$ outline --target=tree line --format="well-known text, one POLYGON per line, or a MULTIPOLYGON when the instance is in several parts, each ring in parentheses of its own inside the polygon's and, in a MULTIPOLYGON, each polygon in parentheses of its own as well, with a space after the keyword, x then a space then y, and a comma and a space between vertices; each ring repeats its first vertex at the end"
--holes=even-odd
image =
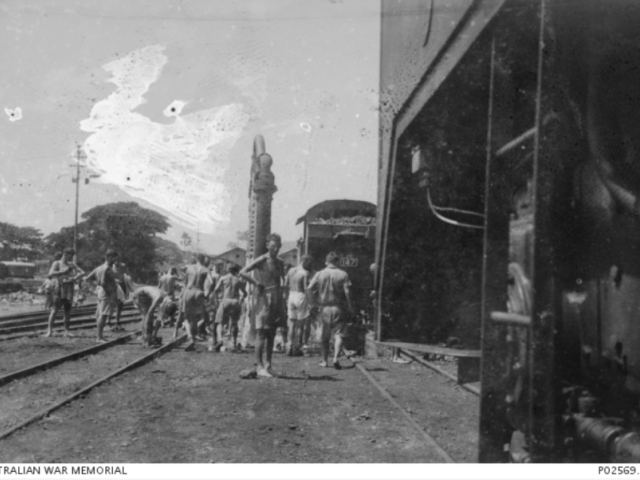
MULTIPOLYGON (((95 207, 81 214, 82 220, 78 223, 77 244, 77 261, 85 270, 93 268, 103 262, 105 252, 111 248, 119 252, 121 261, 126 264, 133 278, 141 283, 156 281, 157 271, 168 266, 182 264, 185 260, 185 252, 173 242, 160 238, 157 234, 164 234, 170 226, 167 217, 152 210, 140 207, 136 202, 116 202, 95 207)), ((0 260, 34 261, 40 259, 52 259, 65 249, 74 246, 74 226, 66 227, 45 237, 39 229, 31 227, 20 227, 7 223, 0 222, 0 260)))

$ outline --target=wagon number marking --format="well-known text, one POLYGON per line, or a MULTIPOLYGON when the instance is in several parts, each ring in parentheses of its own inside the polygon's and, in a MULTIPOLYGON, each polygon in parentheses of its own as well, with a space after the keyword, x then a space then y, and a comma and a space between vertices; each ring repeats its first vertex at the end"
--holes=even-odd
POLYGON ((345 257, 341 257, 339 263, 340 267, 357 267, 358 265, 358 258, 356 257, 349 256, 345 257))

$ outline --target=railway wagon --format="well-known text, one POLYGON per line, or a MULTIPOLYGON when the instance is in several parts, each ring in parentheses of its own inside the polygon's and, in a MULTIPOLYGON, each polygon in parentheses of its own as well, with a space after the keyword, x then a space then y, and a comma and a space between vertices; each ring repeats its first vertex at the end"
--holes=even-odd
POLYGON ((7 261, 2 261, 0 264, 0 278, 4 279, 7 278, 16 278, 29 279, 34 277, 36 272, 36 268, 35 264, 31 263, 7 261))
POLYGON ((304 215, 298 219, 296 224, 303 224, 303 238, 300 244, 300 255, 309 254, 314 258, 314 270, 324 269, 326 255, 333 250, 340 256, 339 266, 348 273, 352 284, 352 295, 357 309, 366 311, 371 302, 369 298, 373 283, 373 279, 370 268, 374 260, 376 219, 376 206, 370 202, 350 200, 328 200, 311 207, 304 215))
POLYGON ((438 333, 464 327, 469 342, 477 342, 481 350, 481 384, 479 462, 640 461, 638 428, 640 390, 640 322, 640 52, 640 2, 625 0, 434 0, 428 1, 382 0, 381 31, 380 172, 376 245, 376 340, 411 337, 425 343, 437 341, 438 333), (459 314, 464 303, 466 316, 459 314))
POLYGON ((34 278, 36 271, 36 265, 32 263, 9 261, 0 261, 0 293, 8 293, 18 291, 23 289, 22 281, 34 278))

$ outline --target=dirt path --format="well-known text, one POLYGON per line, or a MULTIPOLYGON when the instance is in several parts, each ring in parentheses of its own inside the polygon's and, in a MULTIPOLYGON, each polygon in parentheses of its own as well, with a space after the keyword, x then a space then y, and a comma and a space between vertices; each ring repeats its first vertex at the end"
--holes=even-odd
MULTIPOLYGON (((440 458, 390 402, 355 367, 340 371, 319 368, 317 356, 293 358, 275 354, 275 368, 282 378, 245 380, 238 378, 238 372, 253 365, 253 354, 209 353, 200 344, 196 353, 185 352, 181 347, 135 371, 122 375, 41 421, 0 442, 0 462, 186 462, 193 463, 226 462, 385 463, 442 462, 440 458)), ((367 369, 457 462, 476 462, 478 398, 421 365, 397 365, 385 360, 363 361, 367 369)))

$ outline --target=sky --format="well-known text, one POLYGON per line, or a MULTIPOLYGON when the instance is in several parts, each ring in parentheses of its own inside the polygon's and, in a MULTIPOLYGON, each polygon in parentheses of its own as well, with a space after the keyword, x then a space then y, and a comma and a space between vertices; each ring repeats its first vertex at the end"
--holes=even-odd
POLYGON ((301 228, 294 223, 308 208, 323 200, 343 198, 376 202, 380 7, 375 0, 109 0, 5 0, 0 5, 0 144, 0 221, 39 228, 45 235, 73 224, 75 208, 75 153, 79 144, 86 154, 82 176, 91 178, 80 186, 79 214, 99 204, 130 200, 168 216, 171 226, 166 237, 178 243, 183 231, 191 235, 204 253, 222 253, 238 232, 248 228, 248 188, 253 140, 258 133, 264 136, 278 190, 273 198, 272 229, 288 241, 300 238, 301 228))

